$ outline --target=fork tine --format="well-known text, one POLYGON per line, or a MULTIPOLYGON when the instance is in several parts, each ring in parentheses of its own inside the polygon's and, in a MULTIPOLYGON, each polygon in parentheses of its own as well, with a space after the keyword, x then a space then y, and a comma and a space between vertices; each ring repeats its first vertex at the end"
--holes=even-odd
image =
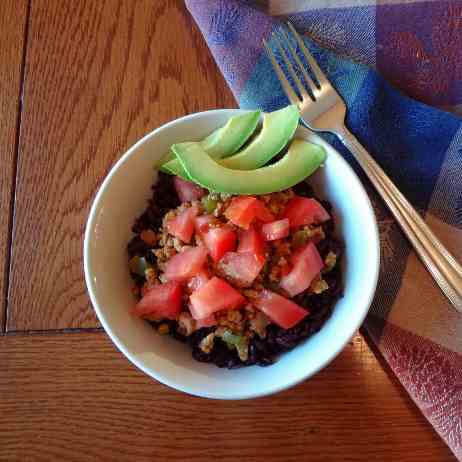
POLYGON ((292 77, 298 90, 300 95, 304 98, 308 98, 309 96, 305 88, 300 79, 296 73, 291 62, 288 57, 284 49, 278 36, 273 32, 273 38, 280 52, 284 62, 286 65, 289 73, 292 77))
POLYGON ((288 26, 292 33, 295 37, 298 43, 314 74, 320 86, 323 84, 330 84, 327 78, 323 72, 320 68, 316 61, 305 45, 303 41, 298 33, 290 22, 287 22, 288 26))
POLYGON ((312 94, 311 96, 314 101, 315 99, 314 95, 317 89, 316 85, 307 72, 306 67, 301 61, 292 45, 288 36, 284 30, 281 30, 280 33, 285 38, 286 44, 303 75, 304 78, 312 94))
POLYGON ((291 103, 298 105, 302 102, 301 101, 294 91, 277 61, 271 49, 263 38, 263 43, 266 50, 268 56, 277 75, 282 87, 288 98, 291 103))

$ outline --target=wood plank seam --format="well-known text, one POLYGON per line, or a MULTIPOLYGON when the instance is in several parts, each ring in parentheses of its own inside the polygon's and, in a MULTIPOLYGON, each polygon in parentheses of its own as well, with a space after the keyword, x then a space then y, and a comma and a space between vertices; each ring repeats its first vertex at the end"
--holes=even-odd
POLYGON ((8 317, 9 285, 9 280, 11 265, 12 239, 14 222, 15 197, 18 161, 20 141, 20 133, 23 108, 23 98, 27 48, 31 5, 32 0, 28 0, 27 5, 26 16, 24 28, 24 36, 20 74, 20 79, 18 91, 18 107, 16 125, 16 133, 14 150, 13 171, 13 181, 11 194, 9 200, 9 223, 6 258, 4 264, 4 309, 3 324, 0 329, 1 332, 6 332, 7 321, 8 317))
POLYGON ((176 462, 182 461, 199 462, 209 459, 231 462, 238 460, 249 462, 297 462, 304 461, 381 462, 389 460, 404 462, 457 461, 409 399, 401 394, 401 386, 377 365, 375 357, 361 337, 356 336, 328 367, 312 378, 295 387, 272 396, 239 402, 202 399, 179 393, 149 378, 126 360, 104 334, 88 334, 31 336, 24 333, 20 336, 0 336, 0 362, 3 366, 0 378, 0 461, 62 461, 97 462, 101 461, 176 462))
POLYGON ((4 332, 3 335, 8 336, 32 335, 61 334, 86 333, 92 333, 105 332, 102 327, 83 327, 81 328, 69 328, 55 329, 33 330, 26 330, 28 331, 20 330, 9 330, 4 332))

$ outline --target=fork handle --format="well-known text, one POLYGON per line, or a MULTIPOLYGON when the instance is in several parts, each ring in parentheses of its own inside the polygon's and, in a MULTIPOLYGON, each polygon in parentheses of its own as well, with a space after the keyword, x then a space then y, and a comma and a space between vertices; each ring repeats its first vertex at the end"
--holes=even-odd
POLYGON ((345 146, 349 149, 389 208, 399 225, 410 241, 416 252, 443 292, 457 310, 462 313, 462 268, 431 230, 421 217, 385 173, 377 163, 349 130, 344 126, 334 132, 345 146))

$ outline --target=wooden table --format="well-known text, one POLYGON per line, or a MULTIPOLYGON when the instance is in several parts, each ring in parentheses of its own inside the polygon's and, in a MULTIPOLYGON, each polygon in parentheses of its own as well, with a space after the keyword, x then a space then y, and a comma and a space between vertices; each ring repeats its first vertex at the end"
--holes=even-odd
POLYGON ((89 206, 99 184, 119 156, 141 136, 169 120, 194 111, 237 106, 194 23, 180 0, 1 0, 0 5, 0 142, 1 178, 0 249, 4 275, 0 280, 1 300, 0 313, 0 461, 55 460, 127 460, 318 461, 444 461, 455 460, 365 338, 360 333, 328 368, 309 381, 277 396, 243 402, 216 402, 187 396, 153 381, 136 369, 119 353, 99 326, 89 302, 82 274, 82 238, 89 206))

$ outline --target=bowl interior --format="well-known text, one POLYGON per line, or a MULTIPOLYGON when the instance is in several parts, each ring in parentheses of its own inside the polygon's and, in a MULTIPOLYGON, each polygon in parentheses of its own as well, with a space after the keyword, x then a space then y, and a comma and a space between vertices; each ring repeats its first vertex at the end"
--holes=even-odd
POLYGON ((338 226, 338 231, 346 245, 345 256, 344 297, 338 301, 331 317, 320 331, 295 349, 285 354, 272 366, 265 368, 255 366, 231 371, 193 361, 189 348, 169 337, 157 335, 149 324, 130 315, 129 309, 136 301, 131 291, 132 283, 127 267, 126 245, 131 237, 131 225, 146 206, 156 174, 153 165, 166 152, 172 143, 188 140, 200 139, 227 121, 230 116, 236 114, 239 110, 218 110, 190 115, 172 122, 149 134, 130 149, 113 168, 100 189, 91 210, 85 237, 85 276, 92 303, 103 326, 117 346, 135 365, 157 380, 187 393, 207 397, 227 399, 248 398, 272 393, 288 387, 312 375, 332 360, 348 341, 362 322, 367 312, 374 293, 378 274, 379 254, 377 226, 369 199, 354 172, 335 150, 316 136, 301 128, 297 137, 311 139, 325 146, 328 156, 325 166, 309 179, 318 194, 332 202, 338 226))

